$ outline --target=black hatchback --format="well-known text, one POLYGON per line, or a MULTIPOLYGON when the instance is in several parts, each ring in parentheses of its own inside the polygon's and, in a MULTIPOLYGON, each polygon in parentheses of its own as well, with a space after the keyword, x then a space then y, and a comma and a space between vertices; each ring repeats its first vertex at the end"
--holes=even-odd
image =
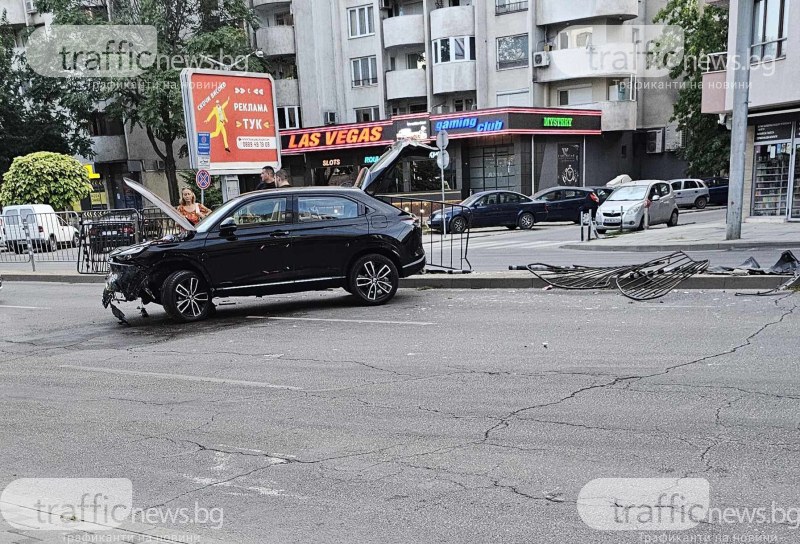
POLYGON ((181 234, 116 250, 110 256, 110 271, 103 297, 104 306, 112 305, 115 315, 123 317, 112 302, 141 300, 145 303, 160 303, 173 319, 183 322, 197 321, 207 317, 214 310, 213 299, 220 296, 257 296, 341 287, 351 292, 362 305, 378 305, 388 302, 396 293, 400 278, 420 272, 426 264, 421 227, 414 216, 354 188, 315 187, 261 191, 246 194, 225 203, 195 227, 168 205, 141 185, 126 179, 128 185, 161 208, 184 230, 181 234))

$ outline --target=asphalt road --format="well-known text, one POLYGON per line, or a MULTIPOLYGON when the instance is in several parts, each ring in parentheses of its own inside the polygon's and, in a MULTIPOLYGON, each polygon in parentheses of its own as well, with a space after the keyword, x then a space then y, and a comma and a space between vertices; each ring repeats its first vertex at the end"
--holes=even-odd
MULTIPOLYGON (((190 326, 169 324, 158 307, 144 320, 128 305, 131 327, 121 326, 99 303, 99 285, 14 283, 0 293, 0 487, 19 477, 131 478, 136 506, 223 508, 225 522, 217 530, 203 523, 180 528, 227 542, 372 542, 635 543, 652 536, 770 538, 743 542, 797 542, 798 529, 787 523, 711 523, 680 533, 599 532, 582 523, 575 506, 580 489, 594 478, 704 478, 709 480, 713 507, 797 507, 800 400, 798 295, 763 298, 720 292, 678 292, 654 303, 633 303, 613 293, 404 290, 387 306, 370 309, 355 307, 342 291, 232 301, 219 309, 217 319, 190 326)), ((10 537, 0 520, 0 542, 10 537)))

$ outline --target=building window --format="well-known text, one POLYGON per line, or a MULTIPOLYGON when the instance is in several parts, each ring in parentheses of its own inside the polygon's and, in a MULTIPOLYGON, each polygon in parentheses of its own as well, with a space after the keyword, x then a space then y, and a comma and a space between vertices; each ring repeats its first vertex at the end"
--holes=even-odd
POLYGON ((91 117, 91 122, 89 130, 91 136, 119 136, 124 135, 124 127, 123 122, 118 119, 112 117, 103 112, 94 112, 91 117))
POLYGON ((753 39, 751 51, 751 62, 767 61, 785 56, 788 25, 788 0, 756 0, 754 8, 753 31, 753 39))
POLYGON ((289 11, 276 13, 274 17, 275 19, 275 26, 293 26, 294 25, 292 14, 289 11))
POLYGON ((461 111, 469 111, 474 109, 475 104, 475 100, 472 98, 459 98, 454 100, 454 111, 458 112, 461 111))
POLYGON ((297 129, 302 128, 302 124, 300 110, 300 106, 289 106, 287 107, 278 107, 277 110, 278 123, 281 130, 290 129, 297 129))
POLYGON ((528 9, 528 1, 497 0, 495 0, 496 7, 495 10, 496 15, 501 15, 503 14, 524 11, 528 9))
POLYGON ((425 69, 426 65, 425 54, 424 52, 420 53, 412 53, 407 55, 407 69, 425 69))
POLYGON ((349 37, 354 38, 372 35, 374 34, 374 9, 372 5, 348 9, 349 31, 349 37))
POLYGON ((422 103, 420 104, 411 104, 409 107, 409 112, 412 114, 423 113, 427 113, 428 109, 427 110, 427 105, 426 103, 422 103))
POLYGON ((475 37, 458 37, 444 38, 433 41, 434 60, 434 64, 438 64, 451 62, 470 61, 475 61, 475 37))
POLYGON ((520 106, 525 107, 531 105, 530 100, 529 89, 523 89, 521 90, 498 92, 497 95, 497 107, 509 107, 520 106))
POLYGON ((377 85, 378 81, 377 76, 377 62, 375 56, 352 59, 352 71, 353 87, 359 87, 377 85))
POLYGON ((379 107, 375 106, 374 107, 362 108, 355 109, 357 123, 365 123, 372 122, 380 120, 380 111, 379 107))
POLYGON ((517 181, 514 147, 512 143, 504 145, 499 145, 480 147, 470 149, 469 165, 470 189, 473 193, 486 190, 505 189, 515 189, 517 181))
POLYGON ((528 39, 528 34, 520 34, 520 35, 497 38, 497 70, 513 68, 527 67, 529 62, 528 39))
POLYGON ((592 92, 592 86, 587 86, 585 87, 581 87, 569 89, 561 90, 558 91, 559 95, 559 106, 564 106, 584 104, 590 103, 593 101, 592 92))

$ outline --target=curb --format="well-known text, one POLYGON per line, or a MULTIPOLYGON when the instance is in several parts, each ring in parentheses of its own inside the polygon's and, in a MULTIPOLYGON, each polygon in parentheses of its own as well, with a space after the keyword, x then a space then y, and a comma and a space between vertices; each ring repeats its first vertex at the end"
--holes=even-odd
POLYGON ((693 251, 728 250, 775 248, 783 249, 794 248, 800 248, 800 241, 770 242, 727 242, 692 244, 632 245, 607 245, 597 244, 593 245, 589 242, 561 245, 558 249, 592 251, 619 252, 667 252, 682 251, 689 252, 693 251))
MULTIPOLYGON (((403 279, 399 282, 401 288, 418 289, 541 289, 549 285, 528 272, 486 273, 460 274, 425 274, 403 279)), ((772 276, 764 275, 742 276, 700 275, 688 279, 681 283, 678 289, 704 290, 725 290, 729 289, 746 290, 767 290, 776 288, 789 279, 791 276, 772 276)), ((85 276, 61 274, 4 274, 2 279, 7 282, 38 282, 84 284, 104 284, 105 276, 85 276)))

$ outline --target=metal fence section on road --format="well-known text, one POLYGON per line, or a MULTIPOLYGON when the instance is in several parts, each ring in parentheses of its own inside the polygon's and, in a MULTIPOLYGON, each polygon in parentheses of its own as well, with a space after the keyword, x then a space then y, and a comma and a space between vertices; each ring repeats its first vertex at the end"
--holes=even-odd
POLYGON ((384 195, 379 198, 390 204, 417 217, 425 232, 424 240, 427 262, 427 266, 435 271, 460 272, 464 273, 472 271, 472 266, 468 259, 468 254, 470 231, 469 208, 453 203, 409 197, 399 197, 384 195))
POLYGON ((2 251, 0 251, 0 262, 9 263, 31 263, 35 271, 35 262, 73 262, 77 260, 80 242, 80 215, 76 212, 48 212, 44 213, 23 213, 3 216, 2 240, 2 251))

